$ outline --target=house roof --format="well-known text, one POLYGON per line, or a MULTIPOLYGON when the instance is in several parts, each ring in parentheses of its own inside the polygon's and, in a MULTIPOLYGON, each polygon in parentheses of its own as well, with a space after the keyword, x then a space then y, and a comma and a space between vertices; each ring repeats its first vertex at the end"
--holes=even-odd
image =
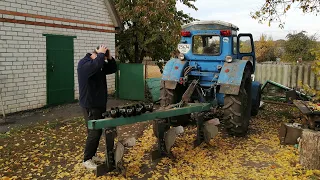
POLYGON ((117 11, 115 7, 115 5, 113 1, 114 0, 105 0, 106 7, 108 11, 112 21, 116 29, 121 29, 119 30, 123 29, 123 25, 121 21, 117 11))

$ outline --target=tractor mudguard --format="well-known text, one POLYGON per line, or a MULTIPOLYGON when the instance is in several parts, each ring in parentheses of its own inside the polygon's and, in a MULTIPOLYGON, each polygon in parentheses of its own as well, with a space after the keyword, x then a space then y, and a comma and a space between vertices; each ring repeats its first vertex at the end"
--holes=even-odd
POLYGON ((252 87, 251 91, 252 95, 252 105, 257 104, 261 103, 259 102, 256 103, 257 99, 258 101, 259 96, 261 93, 261 83, 257 81, 253 81, 252 83, 252 87))
POLYGON ((253 116, 257 115, 259 110, 261 98, 261 90, 262 92, 261 87, 262 87, 261 83, 257 81, 253 81, 252 84, 251 92, 252 97, 251 98, 252 102, 251 115, 253 116))
POLYGON ((249 63, 251 67, 251 72, 252 70, 252 64, 250 61, 244 60, 240 60, 236 59, 231 62, 232 63, 225 62, 221 70, 218 80, 218 84, 220 85, 220 89, 219 93, 230 94, 234 95, 238 95, 242 79, 245 67, 249 63))
POLYGON ((164 68, 162 76, 162 80, 164 81, 171 82, 169 83, 165 83, 169 85, 169 86, 165 88, 171 89, 175 89, 177 82, 179 82, 181 77, 183 77, 183 73, 186 66, 187 66, 187 62, 186 61, 182 61, 176 58, 173 58, 167 62, 164 68))

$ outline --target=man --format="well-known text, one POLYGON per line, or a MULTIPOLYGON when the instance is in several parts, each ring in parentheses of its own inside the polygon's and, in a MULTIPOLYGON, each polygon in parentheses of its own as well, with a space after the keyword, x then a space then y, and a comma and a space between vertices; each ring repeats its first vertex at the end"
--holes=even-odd
POLYGON ((79 94, 79 99, 81 108, 82 108, 87 128, 87 134, 88 132, 84 153, 83 166, 89 169, 96 169, 97 165, 94 161, 97 150, 102 132, 102 130, 92 130, 88 129, 88 120, 99 119, 103 118, 102 115, 106 110, 107 96, 107 90, 106 75, 111 74, 116 72, 117 66, 115 60, 111 55, 111 54, 105 46, 101 45, 91 53, 87 53, 85 57, 79 61, 77 70, 78 72, 79 94))

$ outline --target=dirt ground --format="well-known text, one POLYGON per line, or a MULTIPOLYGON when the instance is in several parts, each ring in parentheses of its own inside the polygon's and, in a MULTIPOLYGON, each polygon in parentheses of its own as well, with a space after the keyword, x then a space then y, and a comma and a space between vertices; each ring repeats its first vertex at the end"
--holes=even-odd
MULTIPOLYGON (((82 112, 80 107, 79 107, 78 103, 74 103, 70 104, 58 106, 48 108, 44 108, 27 111, 12 114, 12 115, 7 116, 5 120, 7 122, 4 122, 4 119, 0 119, 0 133, 4 133, 8 131, 12 128, 16 128, 23 127, 31 125, 35 125, 37 123, 45 121, 54 121, 52 120, 61 121, 67 119, 73 118, 74 117, 78 117, 82 116, 82 112)), ((107 108, 110 108, 114 106, 124 105, 125 104, 130 103, 133 101, 119 100, 111 98, 107 100, 107 108)))
MULTIPOLYGON (((299 153, 294 146, 279 146, 278 131, 281 123, 291 120, 299 122, 300 113, 294 108, 271 104, 267 104, 260 112, 258 116, 252 119, 248 136, 241 138, 229 137, 220 126, 219 135, 212 140, 209 145, 203 144, 197 147, 193 147, 193 141, 195 140, 196 128, 191 126, 186 128, 184 133, 178 137, 172 150, 173 158, 164 158, 158 161, 151 161, 150 153, 156 149, 156 139, 153 134, 150 122, 139 123, 118 128, 120 136, 117 140, 133 136, 137 138, 137 143, 134 147, 126 148, 124 160, 126 172, 123 176, 113 172, 99 178, 95 178, 93 173, 84 169, 81 165, 86 132, 82 117, 72 118, 68 121, 54 120, 41 122, 29 128, 14 128, 10 131, 0 135, 0 176, 4 179, 117 179, 260 179, 320 179, 320 171, 313 171, 302 168, 298 161, 299 153)), ((104 141, 102 137, 98 155, 104 158, 104 141)))

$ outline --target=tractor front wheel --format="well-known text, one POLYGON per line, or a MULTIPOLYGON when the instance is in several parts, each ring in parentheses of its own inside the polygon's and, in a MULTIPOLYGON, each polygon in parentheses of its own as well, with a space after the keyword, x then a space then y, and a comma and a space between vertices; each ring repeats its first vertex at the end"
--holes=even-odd
POLYGON ((251 75, 250 66, 247 65, 244 71, 244 72, 240 88, 238 95, 231 95, 229 94, 224 96, 224 104, 223 108, 224 112, 225 127, 227 131, 230 135, 238 136, 243 136, 247 134, 250 119, 251 117, 251 86, 252 82, 251 75))

